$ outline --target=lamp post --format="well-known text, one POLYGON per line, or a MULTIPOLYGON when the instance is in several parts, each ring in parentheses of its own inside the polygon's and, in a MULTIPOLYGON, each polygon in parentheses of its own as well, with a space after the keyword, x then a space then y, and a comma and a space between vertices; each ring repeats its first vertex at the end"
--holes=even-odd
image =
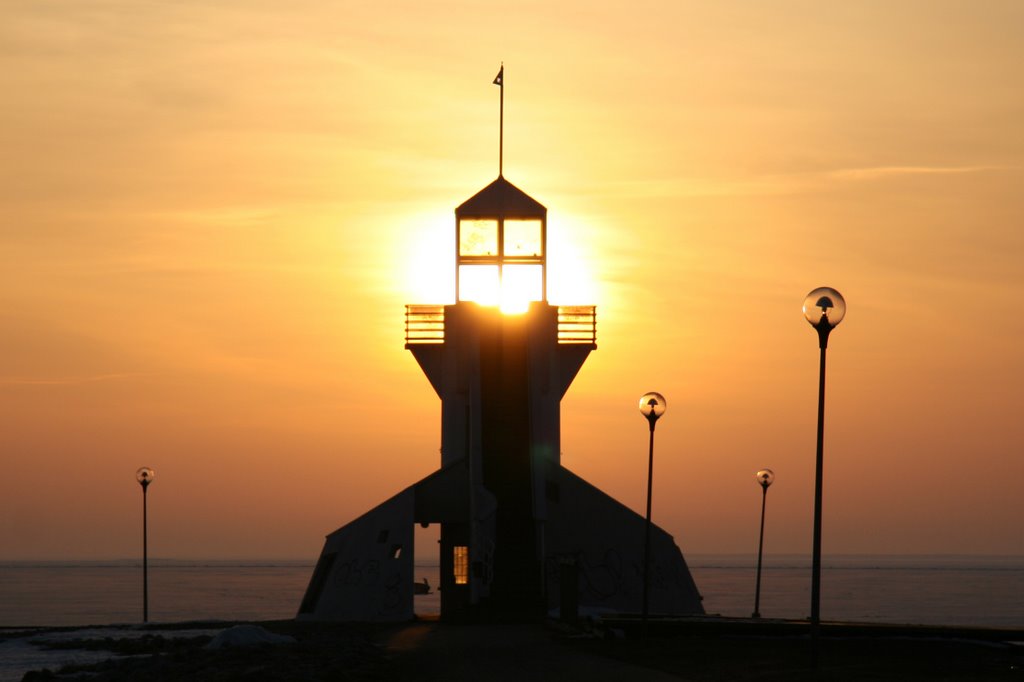
POLYGON ((765 516, 766 496, 768 488, 773 482, 775 476, 772 470, 768 469, 764 469, 756 472, 756 478, 762 489, 762 504, 760 528, 755 597, 755 604, 752 618, 760 618, 759 607, 763 546, 765 516))
POLYGON ((649 606, 650 558, 651 523, 651 513, 655 424, 659 417, 665 412, 667 405, 666 399, 660 393, 648 392, 639 399, 639 408, 642 415, 648 420, 650 429, 645 531, 644 550, 642 608, 642 628, 643 634, 646 638, 649 606))
POLYGON ((817 668, 818 654, 818 641, 820 626, 821 531, 822 495, 823 439, 826 354, 828 338, 831 330, 841 322, 846 312, 846 302, 839 292, 829 287, 823 287, 812 290, 806 297, 803 304, 803 315, 818 333, 820 353, 815 485, 812 565, 811 614, 812 660, 813 666, 817 668))
POLYGON ((143 623, 148 622, 148 535, 147 504, 147 490, 155 475, 154 470, 148 467, 142 467, 137 470, 136 477, 141 486, 143 495, 143 623))

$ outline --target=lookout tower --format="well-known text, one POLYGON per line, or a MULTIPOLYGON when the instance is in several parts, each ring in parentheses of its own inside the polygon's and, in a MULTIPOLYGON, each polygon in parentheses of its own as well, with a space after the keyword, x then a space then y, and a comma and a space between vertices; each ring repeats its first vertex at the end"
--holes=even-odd
MULTIPOLYGON (((560 464, 560 401, 597 342, 595 306, 554 306, 547 302, 547 208, 500 175, 455 210, 456 302, 448 305, 413 304, 406 307, 405 343, 441 401, 441 469, 331 534, 327 539, 299 611, 299 619, 372 621, 409 619, 413 614, 413 525, 440 524, 441 619, 515 619, 540 617, 552 609, 597 608, 610 611, 638 612, 641 606, 644 518, 568 471, 560 464)), ((651 613, 702 613, 701 600, 678 547, 667 533, 656 527, 652 536, 651 613)))
POLYGON ((501 176, 456 209, 457 304, 445 306, 408 305, 406 344, 442 401, 441 467, 467 463, 470 490, 468 523, 441 523, 442 612, 446 613, 485 603, 501 612, 542 612, 544 589, 543 581, 549 469, 559 466, 560 400, 588 355, 597 346, 594 306, 557 307, 546 303, 546 208, 501 176), (456 580, 445 565, 469 551, 470 580, 456 580))

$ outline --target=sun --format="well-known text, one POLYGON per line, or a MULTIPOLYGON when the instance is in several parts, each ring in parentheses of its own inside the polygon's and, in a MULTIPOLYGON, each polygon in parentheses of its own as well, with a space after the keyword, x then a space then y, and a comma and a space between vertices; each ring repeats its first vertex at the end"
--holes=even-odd
MULTIPOLYGON (((477 240, 469 247, 464 244, 460 246, 464 251, 470 248, 480 250, 480 262, 466 262, 456 267, 456 248, 450 216, 439 213, 419 216, 411 223, 418 225, 414 238, 408 241, 404 269, 405 288, 416 301, 446 305, 455 301, 471 301, 483 306, 499 308, 503 314, 524 314, 533 302, 548 300, 554 304, 573 305, 595 304, 595 288, 588 263, 572 236, 586 233, 584 228, 565 217, 551 220, 547 232, 547 257, 540 263, 531 261, 536 247, 517 246, 531 242, 526 238, 515 240, 516 247, 503 249, 503 254, 513 254, 497 262, 491 256, 493 246, 486 240, 477 240)), ((504 221, 508 233, 528 234, 531 226, 524 221, 504 221)), ((485 232, 489 225, 475 225, 476 233, 485 232)), ((471 231, 463 226, 463 239, 471 231)))

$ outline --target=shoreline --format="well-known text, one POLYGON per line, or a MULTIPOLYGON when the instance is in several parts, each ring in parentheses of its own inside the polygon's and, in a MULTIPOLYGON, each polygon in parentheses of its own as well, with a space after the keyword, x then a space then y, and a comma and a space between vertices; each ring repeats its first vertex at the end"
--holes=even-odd
MULTIPOLYGON (((347 679, 460 679, 493 680, 537 679, 537 675, 578 679, 724 679, 747 680, 818 679, 809 664, 809 623, 800 621, 705 617, 650 619, 648 638, 639 637, 639 618, 620 616, 580 620, 575 626, 552 620, 530 623, 446 624, 432 618, 396 624, 346 624, 302 623, 290 620, 248 622, 212 621, 50 628, 0 629, 0 642, 46 640, 48 635, 59 635, 59 652, 77 646, 101 654, 54 677, 59 665, 25 675, 24 679, 75 679, 78 674, 100 681, 151 679, 231 680, 255 670, 264 679, 301 680, 333 679, 343 672, 347 679), (239 625, 254 627, 277 636, 293 638, 295 643, 209 650, 203 647, 218 633, 239 625)), ((830 679, 916 680, 967 679, 1024 679, 1024 629, 1002 629, 822 622, 821 667, 830 679)))
MULTIPOLYGON (((1024 609, 1018 595, 1024 574, 1024 559, 975 556, 944 561, 934 556, 923 561, 920 555, 857 555, 852 571, 844 560, 827 560, 823 567, 822 616, 837 621, 998 628, 1024 627, 1024 609)), ((150 616, 153 621, 178 622, 189 620, 259 621, 294 618, 312 573, 310 563, 268 559, 239 561, 205 559, 165 565, 156 560, 150 567, 150 616)), ((119 563, 60 562, 47 565, 1 562, 7 569, 0 584, 0 626, 79 626, 84 623, 132 623, 141 617, 142 571, 135 559, 119 563)), ((750 615, 754 602, 755 566, 741 555, 692 555, 688 561, 707 612, 731 618, 750 615)), ((763 576, 760 613, 767 617, 798 620, 808 616, 810 568, 798 564, 807 557, 780 554, 767 558, 763 576)), ((415 565, 415 578, 429 577, 431 584, 438 584, 439 567, 422 561, 415 565)), ((437 613, 440 607, 430 596, 415 597, 415 613, 437 613)))

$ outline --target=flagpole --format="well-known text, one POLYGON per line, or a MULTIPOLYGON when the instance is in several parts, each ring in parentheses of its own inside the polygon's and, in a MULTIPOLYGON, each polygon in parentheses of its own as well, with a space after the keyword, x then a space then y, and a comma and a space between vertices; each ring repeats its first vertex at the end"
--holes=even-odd
POLYGON ((503 177, 503 114, 504 104, 503 69, 503 62, 498 74, 494 81, 500 88, 500 103, 499 126, 499 177, 503 177))
POLYGON ((504 105, 503 107, 504 94, 503 79, 500 89, 500 107, 499 130, 499 177, 503 175, 503 113, 504 105))

